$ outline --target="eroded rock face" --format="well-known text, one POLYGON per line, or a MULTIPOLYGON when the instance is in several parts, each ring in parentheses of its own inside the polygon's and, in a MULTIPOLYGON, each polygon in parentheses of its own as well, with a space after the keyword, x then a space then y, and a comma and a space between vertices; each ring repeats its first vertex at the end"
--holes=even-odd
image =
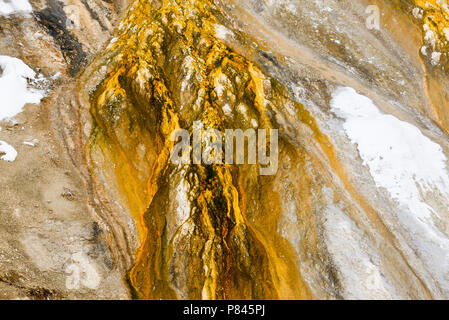
MULTIPOLYGON (((110 249, 109 236, 105 231, 101 221, 95 217, 94 202, 90 203, 91 193, 86 186, 86 177, 82 175, 75 161, 76 153, 67 154, 64 133, 75 135, 63 129, 72 129, 67 123, 75 123, 66 117, 69 106, 60 102, 61 98, 73 96, 66 88, 73 82, 73 78, 111 36, 115 22, 120 14, 120 9, 103 1, 32 1, 23 7, 13 6, 8 15, 0 12, 0 53, 2 57, 0 76, 16 74, 18 67, 28 68, 26 74, 36 74, 31 78, 5 78, 30 86, 29 90, 6 92, 3 86, 0 95, 0 108, 6 108, 15 95, 38 91, 35 96, 46 96, 41 100, 22 97, 25 102, 33 100, 40 104, 25 104, 23 112, 10 119, 0 117, 0 141, 16 152, 15 157, 7 157, 14 162, 0 161, 0 299, 125 299, 130 296, 122 271, 118 268, 110 249), (77 26, 70 23, 71 13, 80 13, 77 26), (6 70, 3 64, 20 58, 6 70), (104 21, 104 29, 99 25, 104 21)), ((3 81, 2 85, 14 90, 16 85, 3 81)))
POLYGON ((88 164, 101 201, 116 200, 110 207, 118 220, 130 213, 137 226, 132 240, 133 227, 122 226, 120 254, 128 257, 136 249, 135 261, 130 264, 129 282, 136 298, 224 299, 228 298, 331 298, 445 298, 449 295, 448 266, 447 138, 443 104, 447 83, 444 58, 436 64, 420 54, 422 35, 420 23, 414 15, 423 4, 410 2, 375 1, 381 15, 379 30, 369 30, 365 23, 367 2, 339 1, 182 1, 140 1, 134 1, 108 47, 84 73, 79 82, 83 88, 78 102, 83 121, 93 124, 84 128, 83 140, 87 143, 88 164), (193 132, 194 121, 201 121, 205 128, 279 129, 279 165, 276 175, 260 176, 258 165, 175 165, 168 159, 174 142, 169 139, 172 131, 181 127, 193 132), (420 150, 395 131, 398 126, 407 130, 440 158, 438 176, 433 180, 431 173, 418 178, 428 165, 413 155, 420 150), (368 140, 370 136, 382 135, 380 123, 391 133, 391 147, 387 138, 368 140), (400 146, 395 158, 385 157, 381 150, 400 146), (371 158, 370 148, 379 148, 378 158, 385 161, 383 166, 371 158), (439 81, 440 86, 430 88, 431 81, 439 81), (400 169, 411 158, 411 166, 400 169))

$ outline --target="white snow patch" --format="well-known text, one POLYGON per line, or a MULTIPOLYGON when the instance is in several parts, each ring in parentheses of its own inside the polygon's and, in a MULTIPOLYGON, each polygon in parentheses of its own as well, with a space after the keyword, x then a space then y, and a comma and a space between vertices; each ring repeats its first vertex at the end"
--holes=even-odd
POLYGON ((364 165, 367 165, 377 186, 386 189, 393 200, 398 203, 398 218, 411 233, 413 242, 417 248, 424 262, 447 293, 449 293, 449 238, 435 226, 434 217, 439 215, 426 201, 429 194, 438 201, 446 203, 449 196, 449 177, 446 165, 447 160, 440 145, 432 141, 421 133, 419 129, 409 123, 400 120, 393 116, 381 113, 370 99, 357 93, 354 89, 347 87, 340 87, 333 95, 331 102, 332 111, 346 120, 343 127, 351 142, 356 144, 364 165))
POLYGON ((0 140, 0 159, 9 162, 14 162, 17 156, 17 152, 12 146, 5 142, 0 140))
POLYGON ((23 106, 27 103, 33 103, 38 104, 44 96, 44 92, 40 90, 29 88, 28 85, 27 79, 37 81, 42 79, 36 77, 35 72, 25 64, 22 60, 7 56, 0 56, 0 67, 2 71, 0 78, 0 121, 4 119, 13 117, 22 111, 23 106))
POLYGON ((297 13, 297 9, 295 5, 292 3, 287 3, 286 5, 286 9, 292 13, 295 14, 297 13))
POLYGON ((8 16, 12 14, 22 14, 27 15, 32 12, 32 7, 28 0, 0 0, 0 15, 3 15, 8 16))

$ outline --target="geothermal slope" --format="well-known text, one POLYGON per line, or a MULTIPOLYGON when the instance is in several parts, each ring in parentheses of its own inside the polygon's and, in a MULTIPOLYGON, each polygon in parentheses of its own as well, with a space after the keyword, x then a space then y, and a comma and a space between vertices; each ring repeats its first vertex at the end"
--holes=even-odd
POLYGON ((127 1, 75 0, 0 0, 0 298, 17 299, 449 299, 449 1, 443 0, 181 0, 131 0, 127 1), (182 128, 192 133, 199 120, 205 129, 279 129, 278 168, 274 175, 260 175, 261 164, 174 164, 170 158, 173 130, 182 128))

